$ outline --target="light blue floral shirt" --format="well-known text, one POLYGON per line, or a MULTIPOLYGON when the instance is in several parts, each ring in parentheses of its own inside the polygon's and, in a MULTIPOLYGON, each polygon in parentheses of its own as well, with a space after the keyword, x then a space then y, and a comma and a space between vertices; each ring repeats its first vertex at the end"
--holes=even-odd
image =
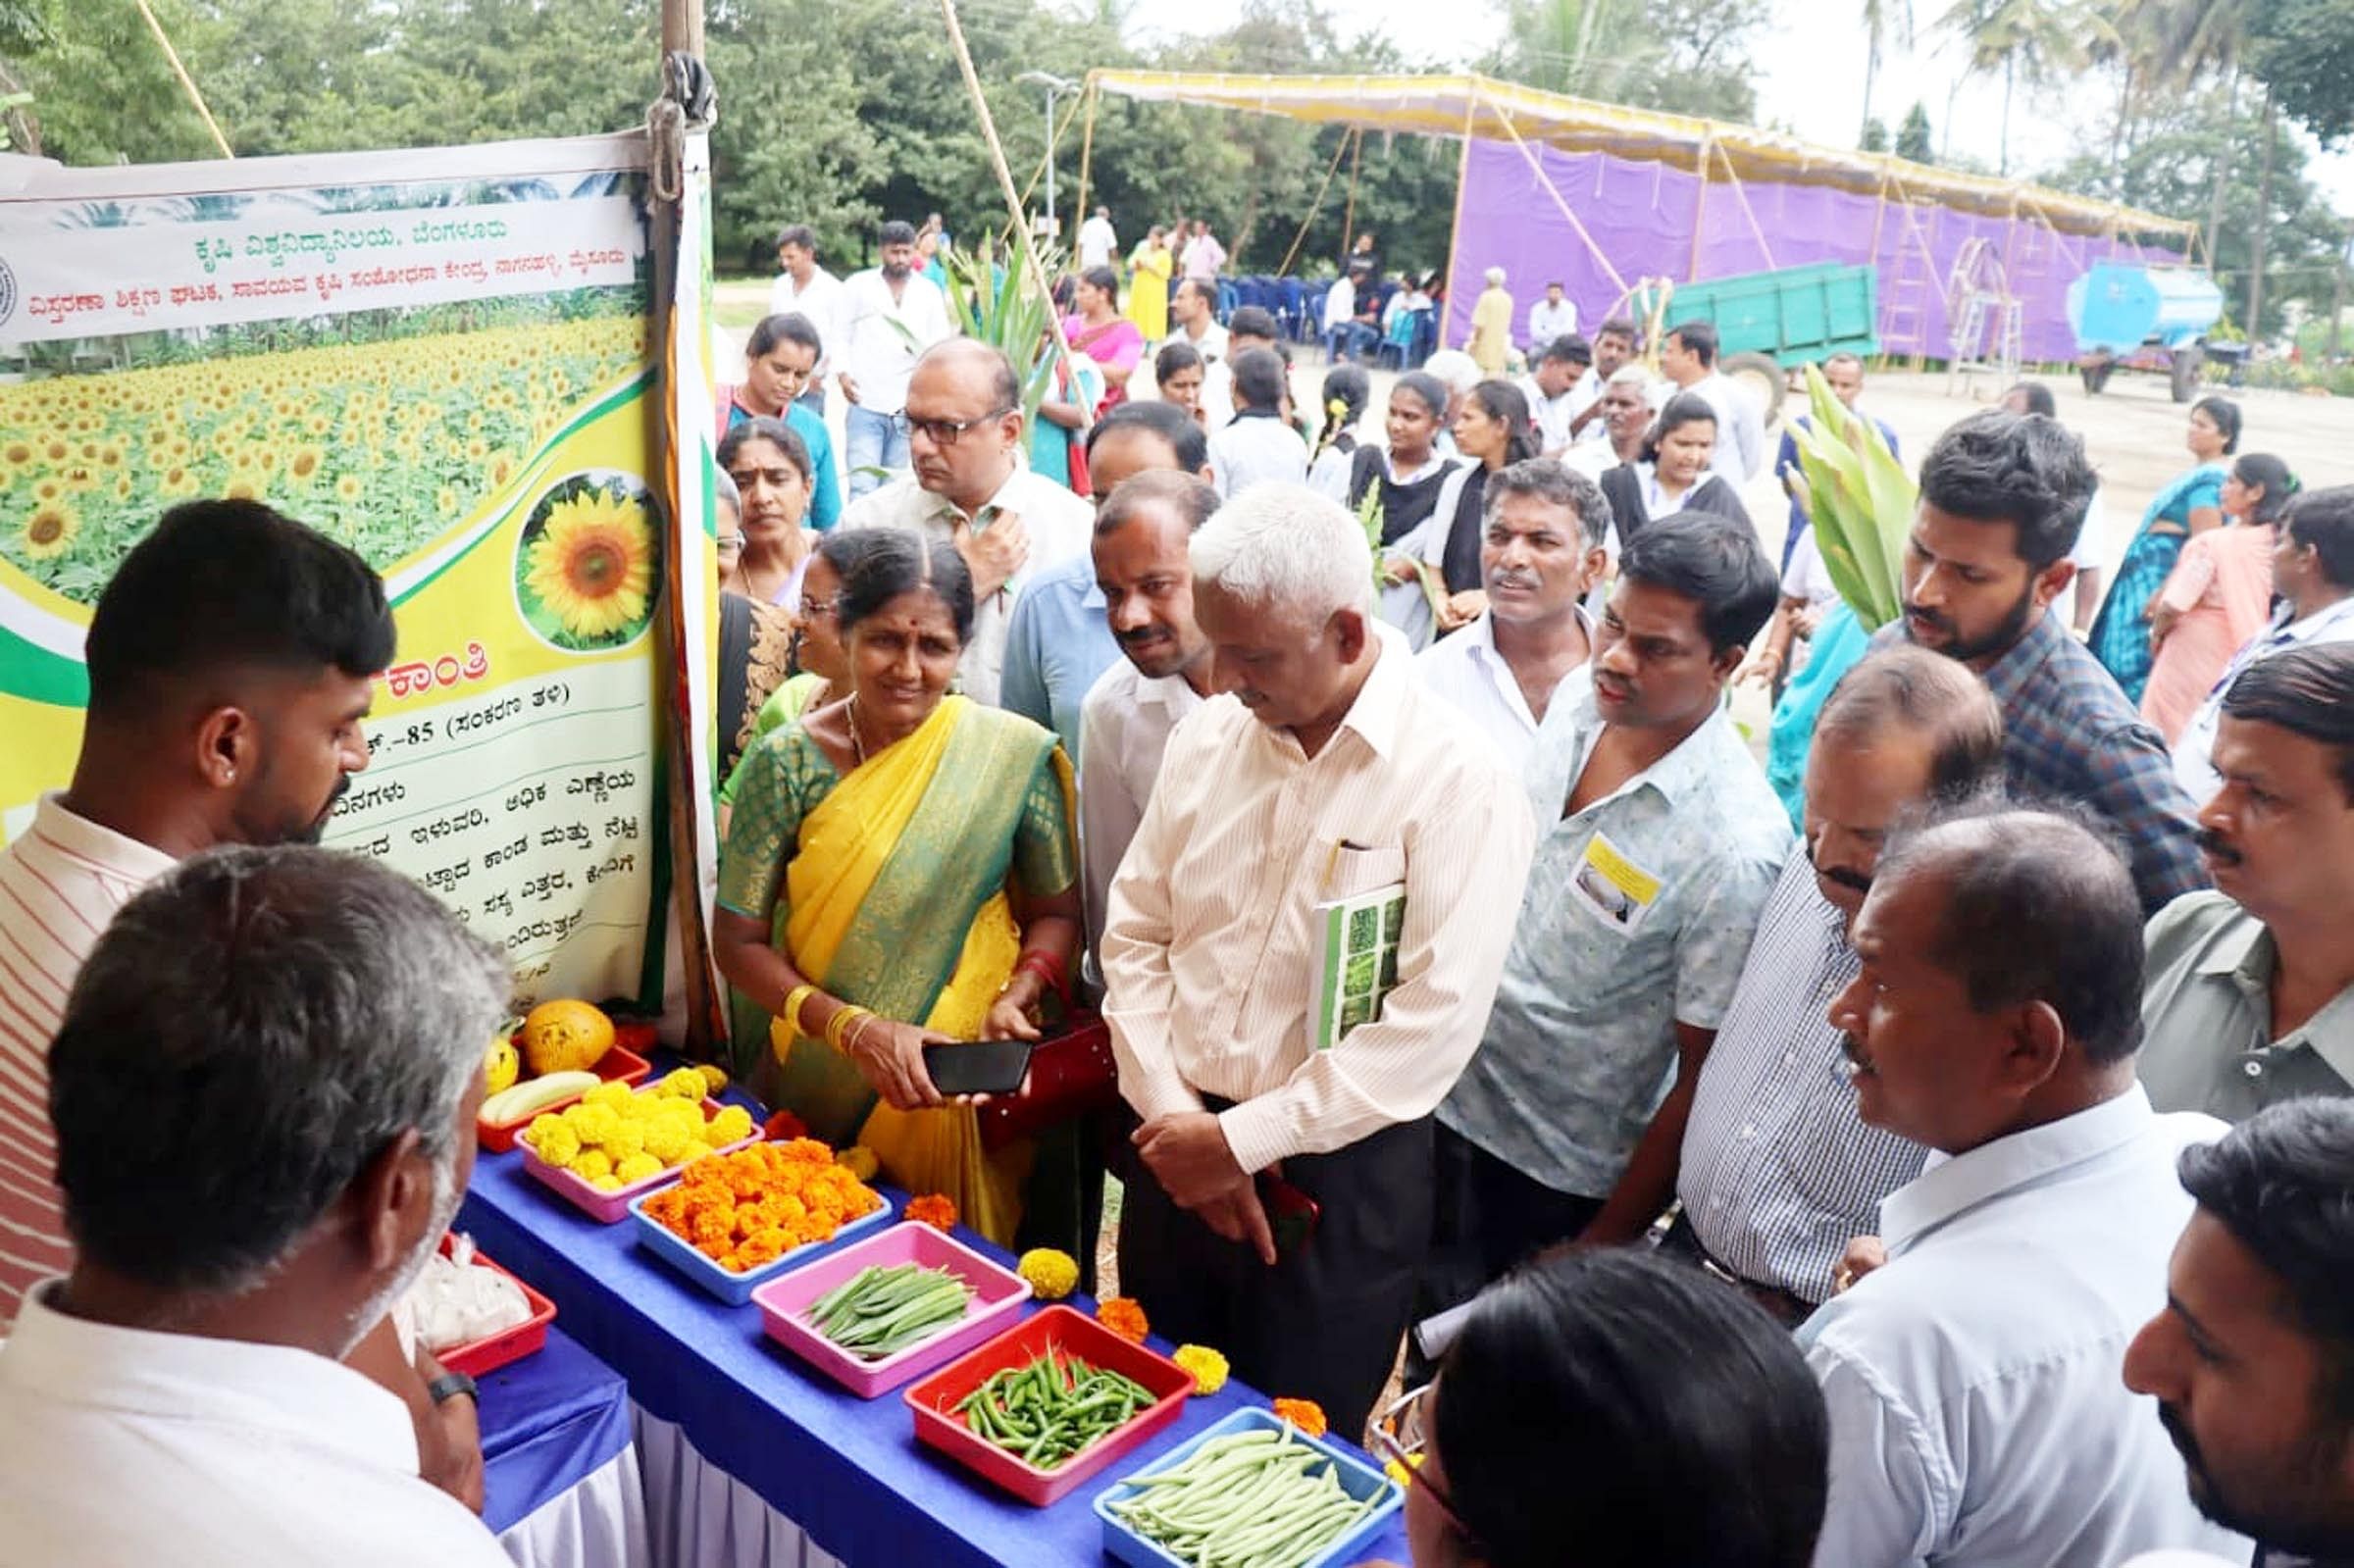
POLYGON ((1603 727, 1589 683, 1578 695, 1570 724, 1546 726, 1525 775, 1541 835, 1505 973, 1480 1049, 1438 1113, 1442 1123, 1529 1177, 1559 1191, 1602 1199, 1611 1192, 1674 1078, 1677 1022, 1714 1032, 1729 1008, 1760 916, 1793 843, 1788 818, 1730 718, 1718 711, 1660 762, 1607 797, 1568 817, 1562 809, 1603 727))

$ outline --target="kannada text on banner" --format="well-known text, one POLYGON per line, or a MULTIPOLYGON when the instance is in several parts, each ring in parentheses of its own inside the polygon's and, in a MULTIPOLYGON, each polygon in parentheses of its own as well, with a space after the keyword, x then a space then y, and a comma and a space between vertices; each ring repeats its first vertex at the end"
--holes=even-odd
POLYGON ((211 496, 260 499, 350 545, 385 576, 400 638, 368 726, 375 757, 337 807, 327 842, 383 858, 443 897, 516 965, 520 995, 641 996, 663 834, 656 709, 662 510, 656 500, 641 139, 615 137, 481 148, 49 174, 0 203, 0 819, 11 831, 71 770, 86 689, 79 659, 90 608, 121 558, 175 501, 211 496))

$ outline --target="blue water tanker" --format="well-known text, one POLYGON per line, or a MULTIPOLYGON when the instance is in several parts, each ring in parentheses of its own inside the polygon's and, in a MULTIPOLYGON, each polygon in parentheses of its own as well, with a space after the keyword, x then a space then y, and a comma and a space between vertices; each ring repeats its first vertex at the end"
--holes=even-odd
POLYGON ((2244 344, 2210 344, 2205 335, 2223 316, 2223 293, 2209 275, 2190 268, 2099 262, 2068 287, 2067 316, 2077 339, 2078 365, 2087 392, 2099 393, 2120 364, 2169 374, 2175 402, 2188 402, 2200 382, 2202 363, 2210 358, 2237 366, 2244 356, 2244 344))

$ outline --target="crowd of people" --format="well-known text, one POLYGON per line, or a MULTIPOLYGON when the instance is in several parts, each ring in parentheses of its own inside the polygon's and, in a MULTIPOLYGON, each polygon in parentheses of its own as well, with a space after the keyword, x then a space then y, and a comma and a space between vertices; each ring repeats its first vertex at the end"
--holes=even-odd
MULTIPOLYGON (((1053 389, 1076 412, 1064 475, 1042 474, 1020 371, 953 327, 906 224, 884 227, 881 268, 836 282, 790 228, 776 304, 718 404, 724 785, 713 952, 734 992, 725 1061, 761 1097, 1004 1244, 1064 1247, 1093 1275, 1108 1177, 1118 1182, 1117 1277, 1154 1324, 1402 1460, 1416 1568, 1584 1562, 1746 1568, 2354 1562, 2354 488, 2302 491, 2284 461, 2239 452, 2241 411, 2210 398, 2190 414, 2191 471, 2159 497, 2092 614, 2073 593, 2096 470, 2031 386, 1950 427, 1919 459, 1896 622, 1869 632, 1828 594, 1802 498, 1778 566, 1736 492, 1773 454, 1705 322, 1665 332, 1657 394, 1632 321, 1581 337, 1557 298, 1525 383, 1460 354, 1399 377, 1368 442, 1369 379, 1344 361, 1304 431, 1271 320, 1214 317, 1215 237, 1147 237, 1135 273, 1179 278, 1167 340, 1118 296, 1116 232, 1096 213, 1061 333, 1101 383, 1053 389), (1110 1044, 1023 1092, 993 1105, 940 1092, 924 1051, 977 1038, 1039 1041, 1095 1010, 1110 1044), (1766 766, 1727 710, 1746 678, 1780 690, 1766 766), (847 404, 848 496, 829 518, 823 400, 847 404)), ((392 1309, 465 1190, 484 1039, 507 1002, 500 961, 399 876, 310 847, 370 752, 361 728, 394 638, 383 583, 351 551, 254 502, 178 507, 121 563, 88 632, 89 720, 75 775, 0 856, 0 1561, 488 1562, 468 1386, 405 1344, 392 1309)), ((1829 367, 1852 411, 1865 368, 1829 367)))

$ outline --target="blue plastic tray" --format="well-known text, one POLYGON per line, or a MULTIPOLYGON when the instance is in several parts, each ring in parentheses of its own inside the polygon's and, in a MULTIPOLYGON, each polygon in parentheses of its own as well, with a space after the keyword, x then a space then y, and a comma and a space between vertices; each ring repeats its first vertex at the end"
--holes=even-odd
POLYGON ((714 1296, 731 1305, 745 1305, 760 1285, 840 1245, 892 1224, 896 1208, 887 1193, 877 1210, 842 1226, 831 1239, 791 1249, 761 1268, 740 1274, 721 1267, 644 1212, 644 1205, 662 1189, 633 1199, 629 1206, 640 1244, 655 1252, 714 1296))
MULTIPOLYGON (((1358 1500, 1381 1492, 1383 1498, 1356 1529, 1299 1568, 1324 1568, 1350 1561, 1370 1545, 1404 1504, 1403 1492, 1378 1469, 1331 1442, 1295 1435, 1297 1440, 1320 1451, 1337 1467, 1343 1489, 1358 1500)), ((1191 1564, 1131 1530, 1108 1506, 1138 1492, 1132 1475, 1100 1492, 1092 1504, 1103 1527, 1103 1546, 1108 1555, 1135 1568, 1194 1568, 1191 1564)), ((1135 1475, 1162 1474, 1184 1463, 1206 1442, 1250 1430, 1281 1431, 1286 1424, 1266 1409, 1254 1407, 1238 1410, 1135 1475)))

